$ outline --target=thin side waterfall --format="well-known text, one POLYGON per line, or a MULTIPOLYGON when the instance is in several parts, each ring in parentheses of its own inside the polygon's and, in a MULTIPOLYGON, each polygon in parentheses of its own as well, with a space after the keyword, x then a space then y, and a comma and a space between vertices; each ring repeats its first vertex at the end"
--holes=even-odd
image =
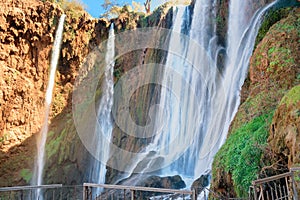
MULTIPOLYGON (((60 52, 61 44, 63 33, 64 23, 66 15, 64 13, 60 18, 58 26, 55 37, 55 40, 53 45, 52 52, 50 71, 47 89, 46 91, 45 104, 45 108, 44 123, 40 132, 37 139, 37 156, 35 166, 34 174, 33 179, 34 177, 32 184, 35 185, 42 185, 43 177, 43 172, 45 161, 45 146, 47 137, 48 129, 48 123, 50 108, 52 100, 53 89, 54 87, 56 70, 58 62, 60 52)), ((38 189, 36 195, 36 199, 43 199, 40 189, 38 189)))
MULTIPOLYGON (((90 181, 94 183, 101 184, 105 183, 106 166, 106 162, 107 162, 110 156, 110 146, 113 127, 113 123, 111 117, 111 110, 113 105, 114 83, 114 76, 113 76, 115 61, 114 63, 115 51, 115 43, 114 24, 112 23, 110 27, 109 36, 107 43, 107 50, 105 58, 106 66, 104 77, 104 80, 102 84, 102 94, 97 113, 98 121, 96 125, 94 136, 94 141, 97 142, 96 157, 101 158, 101 162, 95 159, 92 165, 90 172, 90 181)), ((99 189, 97 189, 96 194, 98 194, 102 191, 99 189)))

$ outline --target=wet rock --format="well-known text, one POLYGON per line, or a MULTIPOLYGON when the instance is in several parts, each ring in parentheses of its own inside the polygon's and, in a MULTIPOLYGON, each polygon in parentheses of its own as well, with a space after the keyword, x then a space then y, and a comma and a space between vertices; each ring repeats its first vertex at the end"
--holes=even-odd
POLYGON ((204 189, 205 187, 209 186, 211 178, 211 175, 209 174, 205 174, 207 175, 202 175, 197 179, 194 181, 191 187, 191 190, 195 190, 196 194, 200 194, 204 189))
POLYGON ((185 183, 179 175, 176 175, 174 176, 161 177, 157 176, 151 176, 147 178, 138 184, 138 186, 148 187, 159 188, 178 189, 182 189, 186 187, 186 185, 185 183))

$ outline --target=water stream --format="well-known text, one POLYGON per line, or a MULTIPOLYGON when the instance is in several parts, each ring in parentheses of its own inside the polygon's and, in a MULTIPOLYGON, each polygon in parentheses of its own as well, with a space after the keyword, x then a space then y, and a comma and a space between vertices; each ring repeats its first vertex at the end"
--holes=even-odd
MULTIPOLYGON (((112 23, 110 27, 109 36, 107 43, 107 49, 105 59, 106 67, 104 75, 104 80, 102 84, 102 94, 99 105, 97 113, 97 118, 98 118, 96 127, 94 135, 94 140, 97 144, 96 154, 94 155, 98 158, 101 158, 102 163, 98 160, 95 159, 92 164, 90 171, 90 182, 95 183, 101 184, 105 183, 106 166, 106 162, 107 162, 110 156, 110 143, 106 142, 111 140, 112 133, 113 127, 113 123, 111 117, 111 111, 113 103, 114 87, 114 75, 113 77, 114 68, 115 62, 114 64, 115 51, 114 24, 112 23)), ((98 189, 95 194, 99 194, 102 190, 98 189)))
MULTIPOLYGON (((42 185, 43 179, 43 173, 45 161, 45 146, 47 137, 48 129, 48 123, 51 103, 52 101, 53 90, 55 82, 55 77, 60 51, 62 38, 63 34, 64 22, 66 15, 63 14, 60 18, 55 37, 55 39, 52 50, 51 63, 48 83, 46 93, 45 101, 45 105, 44 122, 41 130, 37 137, 37 154, 34 173, 33 178, 32 184, 35 185, 42 185)), ((36 199, 40 199, 39 200, 43 199, 40 188, 39 190, 38 188, 36 195, 36 199)))

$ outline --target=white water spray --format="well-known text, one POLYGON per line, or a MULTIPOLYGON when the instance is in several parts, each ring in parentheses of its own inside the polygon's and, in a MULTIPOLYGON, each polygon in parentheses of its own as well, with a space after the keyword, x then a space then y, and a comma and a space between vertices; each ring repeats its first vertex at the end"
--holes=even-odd
MULTIPOLYGON (((53 91, 55 80, 56 69, 57 67, 59 57, 62 38, 63 34, 64 22, 66 16, 64 13, 60 18, 58 26, 55 37, 55 40, 53 45, 52 52, 50 71, 47 89, 46 91, 45 104, 45 108, 44 123, 40 132, 37 139, 37 155, 34 173, 34 176, 33 185, 42 185, 44 165, 45 163, 45 146, 47 137, 48 129, 48 122, 53 91)), ((40 188, 38 189, 36 193, 36 199, 43 199, 40 188)))
MULTIPOLYGON (((106 166, 106 162, 107 162, 110 156, 110 147, 111 139, 113 128, 113 123, 111 117, 111 110, 113 105, 114 83, 114 76, 113 76, 115 61, 114 63, 115 51, 115 45, 114 24, 112 23, 110 28, 108 41, 107 44, 107 50, 105 58, 106 66, 102 88, 102 95, 98 109, 97 114, 98 119, 95 130, 94 137, 94 141, 97 142, 96 157, 101 158, 102 164, 97 160, 94 161, 90 171, 90 181, 95 182, 93 183, 101 184, 105 183, 106 166)), ((102 191, 99 189, 95 192, 98 194, 102 191)))

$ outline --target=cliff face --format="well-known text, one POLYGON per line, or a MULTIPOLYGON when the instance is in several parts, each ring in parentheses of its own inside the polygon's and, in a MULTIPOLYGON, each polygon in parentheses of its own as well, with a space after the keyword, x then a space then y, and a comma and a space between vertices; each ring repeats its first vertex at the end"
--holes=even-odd
POLYGON ((40 130, 43 121, 44 103, 44 99, 48 75, 48 69, 53 38, 56 26, 52 22, 53 17, 63 12, 55 6, 47 3, 43 4, 37 1, 30 2, 14 1, 1 1, 0 21, 1 25, 0 29, 1 36, 0 50, 1 48, 0 65, 1 82, 0 85, 0 104, 1 108, 0 115, 0 143, 1 151, 0 155, 1 165, 1 185, 9 185, 13 182, 22 182, 20 175, 22 169, 20 166, 24 165, 24 168, 33 165, 31 163, 35 149, 35 140, 29 138, 40 130), (15 157, 22 165, 10 160, 11 157, 15 157))
POLYGON ((257 46, 251 58, 249 77, 243 89, 242 95, 242 103, 231 126, 231 130, 225 144, 216 156, 213 165, 213 178, 212 189, 220 192, 225 196, 247 196, 247 192, 252 180, 277 174, 288 170, 288 168, 299 163, 298 145, 299 137, 299 85, 300 81, 299 76, 300 72, 299 41, 300 37, 299 30, 299 17, 300 9, 285 9, 284 13, 288 11, 288 15, 272 26, 257 46))
POLYGON ((1 108, 0 136, 3 138, 2 148, 5 152, 13 145, 21 143, 26 138, 39 131, 41 125, 43 113, 43 102, 46 85, 51 47, 53 40, 53 35, 56 27, 50 23, 50 19, 55 15, 59 15, 61 11, 50 4, 41 4, 35 1, 34 8, 31 8, 31 4, 16 1, 12 2, 2 1, 3 9, 1 9, 1 42, 0 46, 1 50, 1 78, 1 96, 0 100, 1 108), (45 12, 47 10, 50 12, 45 12))
MULTIPOLYGON (((103 41, 107 39, 110 22, 105 19, 93 19, 81 9, 68 7, 63 11, 58 5, 45 1, 32 0, 28 1, 2 1, 0 15, 0 50, 0 74, 2 78, 0 84, 0 104, 1 108, 0 117, 0 186, 22 185, 28 184, 32 176, 36 151, 36 142, 35 135, 39 133, 44 119, 44 101, 48 78, 52 47, 56 29, 60 15, 65 12, 67 16, 64 26, 62 48, 56 75, 55 85, 50 115, 50 124, 46 148, 45 183, 79 184, 87 179, 86 170, 88 164, 92 158, 82 144, 77 134, 72 117, 72 94, 75 80, 81 65, 85 58, 96 46, 101 47, 103 41)), ((164 27, 170 27, 172 14, 167 6, 158 9, 151 15, 138 14, 130 11, 124 7, 119 17, 113 20, 117 34, 128 29, 157 26, 164 27)), ((122 74, 139 64, 151 62, 164 53, 148 49, 144 49, 136 52, 129 53, 116 60, 115 78, 116 82, 122 74), (133 57, 139 58, 133 61, 133 57)), ((136 107, 145 108, 151 102, 141 102, 137 104, 136 98, 146 96, 153 87, 149 86, 135 93, 131 103, 136 107)), ((116 130, 116 139, 121 132, 116 130)), ((138 148, 133 145, 127 148, 138 148)), ((136 119, 142 121, 143 116, 136 119)))

